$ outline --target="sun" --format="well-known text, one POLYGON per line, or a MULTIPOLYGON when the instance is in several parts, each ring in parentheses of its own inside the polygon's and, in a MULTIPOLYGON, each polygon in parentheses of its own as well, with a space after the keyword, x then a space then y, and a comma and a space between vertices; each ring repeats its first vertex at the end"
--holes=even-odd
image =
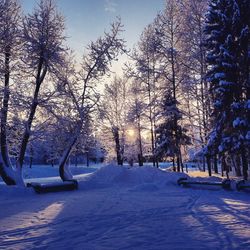
POLYGON ((135 135, 135 131, 133 129, 129 129, 128 128, 127 133, 129 137, 134 137, 135 135))

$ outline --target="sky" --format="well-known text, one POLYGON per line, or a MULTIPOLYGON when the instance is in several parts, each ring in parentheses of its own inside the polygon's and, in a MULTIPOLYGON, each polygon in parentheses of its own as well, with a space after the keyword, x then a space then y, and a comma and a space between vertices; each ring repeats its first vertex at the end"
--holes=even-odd
MULTIPOLYGON (((127 46, 131 48, 136 44, 144 27, 151 23, 158 12, 164 8, 164 0, 55 0, 60 11, 66 17, 66 35, 68 38, 67 43, 75 52, 77 59, 81 58, 85 48, 91 41, 95 41, 98 37, 102 35, 105 30, 108 31, 111 23, 114 21, 117 16, 121 17, 122 22, 125 30, 123 36, 127 42, 127 46)), ((37 3, 38 0, 20 0, 25 12, 31 12, 33 8, 37 3)))

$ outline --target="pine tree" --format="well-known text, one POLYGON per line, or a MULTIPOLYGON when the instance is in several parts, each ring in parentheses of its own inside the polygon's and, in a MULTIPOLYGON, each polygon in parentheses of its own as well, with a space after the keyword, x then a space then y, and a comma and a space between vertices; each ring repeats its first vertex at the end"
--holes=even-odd
POLYGON ((173 165, 175 171, 175 158, 177 159, 181 156, 180 147, 181 145, 185 145, 190 144, 190 138, 186 134, 187 130, 183 127, 179 125, 182 118, 182 114, 177 105, 178 104, 175 98, 167 91, 164 98, 162 105, 161 119, 162 121, 156 130, 156 153, 158 158, 169 157, 173 158, 173 165), (177 127, 175 126, 177 122, 177 127))
POLYGON ((223 159, 226 155, 241 155, 241 159, 243 170, 244 178, 247 179, 247 153, 245 149, 249 145, 248 134, 250 124, 249 119, 248 103, 249 95, 248 88, 249 90, 249 27, 249 3, 240 0, 236 1, 232 0, 211 0, 205 31, 207 35, 207 50, 208 48, 207 60, 210 66, 208 74, 208 79, 211 85, 210 91, 214 104, 214 108, 212 116, 212 123, 213 129, 209 136, 209 140, 205 154, 210 158, 212 154, 219 153, 223 159))

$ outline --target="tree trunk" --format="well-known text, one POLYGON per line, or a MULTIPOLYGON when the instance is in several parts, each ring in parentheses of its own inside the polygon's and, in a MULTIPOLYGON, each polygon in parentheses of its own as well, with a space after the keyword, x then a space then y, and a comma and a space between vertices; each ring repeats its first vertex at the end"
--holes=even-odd
POLYGON ((218 166, 217 155, 215 154, 213 158, 214 162, 214 171, 217 175, 218 173, 218 166))
MULTIPOLYGON (((17 184, 14 178, 11 177, 13 176, 11 176, 6 168, 6 167, 2 161, 0 163, 0 175, 5 183, 8 185, 15 185, 17 184)), ((10 170, 14 172, 14 170, 12 169, 10 170)), ((11 168, 9 167, 8 167, 9 169, 11 168)))
POLYGON ((120 143, 119 132, 119 128, 115 127, 114 129, 113 127, 113 135, 115 143, 116 154, 117 162, 118 165, 123 165, 123 163, 121 153, 120 143))
POLYGON ((178 153, 177 158, 177 171, 180 172, 180 158, 178 153))
POLYGON ((75 160, 75 165, 77 168, 78 162, 78 157, 76 153, 75 160))
POLYGON ((212 176, 211 167, 211 160, 210 156, 208 156, 206 157, 207 163, 208 172, 209 176, 212 176))
POLYGON ((141 129, 140 121, 140 117, 138 117, 138 125, 137 123, 138 127, 138 135, 139 149, 138 160, 139 166, 143 166, 143 155, 142 144, 141 129))
POLYGON ((88 168, 89 166, 89 151, 87 151, 86 154, 86 162, 88 168))
POLYGON ((4 87, 3 102, 1 112, 1 134, 0 138, 1 148, 0 170, 0 174, 4 182, 8 185, 15 185, 17 184, 15 179, 13 178, 12 173, 14 176, 14 170, 12 167, 9 157, 7 141, 7 120, 9 101, 9 89, 10 71, 9 67, 10 59, 10 48, 6 48, 5 56, 4 83, 4 87))
POLYGON ((30 157, 29 168, 32 168, 33 160, 33 152, 34 154, 32 144, 30 147, 30 157))
POLYGON ((33 160, 33 156, 30 157, 29 168, 32 168, 33 160))
POLYGON ((245 149, 243 148, 242 147, 241 152, 242 166, 243 172, 243 176, 244 180, 247 180, 248 178, 248 163, 245 149))
POLYGON ((181 152, 180 153, 180 163, 182 172, 184 172, 184 165, 183 164, 181 152))
POLYGON ((138 162, 139 166, 143 166, 143 159, 141 155, 142 154, 138 154, 138 162))
POLYGON ((74 179, 73 178, 73 175, 71 173, 68 165, 66 164, 69 157, 72 149, 77 140, 77 135, 75 135, 72 139, 68 146, 65 150, 60 160, 59 165, 59 172, 60 176, 63 181, 70 180, 74 179))
POLYGON ((222 156, 222 164, 221 162, 222 166, 222 172, 225 171, 226 173, 227 179, 229 179, 229 167, 226 161, 225 156, 222 156))
POLYGON ((174 156, 172 160, 173 164, 173 170, 175 173, 176 169, 175 164, 175 160, 174 156))
POLYGON ((239 156, 237 155, 235 155, 231 157, 231 159, 233 163, 235 170, 236 176, 238 177, 242 176, 241 167, 240 168, 241 164, 241 160, 239 156))
POLYGON ((206 170, 206 165, 205 158, 206 157, 202 156, 202 163, 204 173, 206 170))
POLYGON ((32 102, 30 109, 29 117, 28 118, 26 124, 25 129, 21 143, 19 157, 18 155, 17 166, 21 168, 22 168, 24 160, 26 150, 30 136, 31 128, 33 120, 35 115, 36 109, 38 105, 38 97, 40 88, 43 81, 46 75, 47 71, 47 66, 43 69, 44 60, 45 59, 41 58, 40 59, 37 72, 36 80, 36 84, 32 102))

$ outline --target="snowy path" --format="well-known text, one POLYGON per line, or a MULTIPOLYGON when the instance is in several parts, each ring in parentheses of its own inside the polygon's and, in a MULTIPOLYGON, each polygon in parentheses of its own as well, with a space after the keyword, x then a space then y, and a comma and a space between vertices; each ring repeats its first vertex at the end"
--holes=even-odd
POLYGON ((111 186, 103 188, 87 188, 81 185, 78 191, 73 192, 38 195, 29 194, 23 197, 16 198, 2 197, 0 201, 0 249, 81 249, 85 250, 118 249, 214 249, 250 249, 250 195, 233 191, 213 191, 181 188, 171 183, 164 186, 158 186, 153 183, 126 186, 115 183, 111 186))

